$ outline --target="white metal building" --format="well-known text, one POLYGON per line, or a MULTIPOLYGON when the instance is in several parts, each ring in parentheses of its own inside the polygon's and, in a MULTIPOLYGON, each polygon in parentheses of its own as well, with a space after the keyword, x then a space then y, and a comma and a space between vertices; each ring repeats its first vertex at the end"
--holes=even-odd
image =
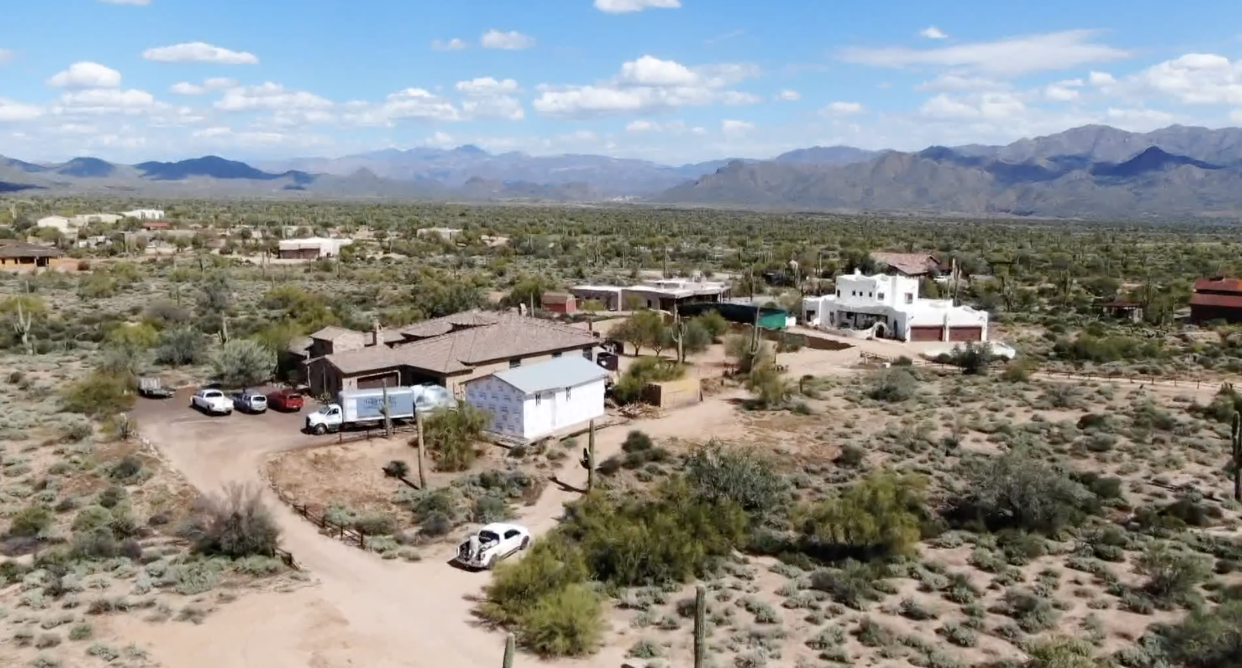
POLYGON ((919 284, 918 279, 895 275, 866 276, 857 271, 852 275, 837 277, 835 294, 805 297, 802 306, 803 323, 815 327, 863 330, 875 327, 875 336, 909 341, 987 341, 988 312, 956 305, 949 299, 941 300, 921 299, 918 294, 919 284))
POLYGON ((580 355, 572 354, 534 365, 513 368, 466 382, 465 399, 468 404, 490 412, 492 416, 491 431, 530 440, 540 438, 603 416, 605 412, 605 386, 608 372, 580 355))
POLYGON ((165 211, 153 209, 138 209, 122 212, 122 215, 129 218, 134 218, 142 220, 160 220, 165 218, 165 211))
POLYGON ((313 259, 338 256, 344 246, 351 245, 353 240, 345 238, 340 239, 312 237, 311 238, 280 240, 279 245, 279 254, 281 258, 292 259, 313 259))

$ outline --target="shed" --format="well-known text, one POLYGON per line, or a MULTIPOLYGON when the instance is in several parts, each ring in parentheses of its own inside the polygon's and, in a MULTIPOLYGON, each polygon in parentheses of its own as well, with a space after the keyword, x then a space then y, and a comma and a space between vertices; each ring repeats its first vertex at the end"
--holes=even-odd
POLYGON ((542 294, 540 300, 543 309, 550 312, 565 314, 571 314, 577 311, 576 299, 573 294, 562 292, 549 291, 542 294))
POLYGON ((529 440, 540 438, 603 416, 605 412, 605 385, 610 373, 580 355, 568 355, 533 365, 513 368, 470 381, 465 384, 465 399, 468 404, 490 412, 492 417, 489 429, 494 432, 529 440))

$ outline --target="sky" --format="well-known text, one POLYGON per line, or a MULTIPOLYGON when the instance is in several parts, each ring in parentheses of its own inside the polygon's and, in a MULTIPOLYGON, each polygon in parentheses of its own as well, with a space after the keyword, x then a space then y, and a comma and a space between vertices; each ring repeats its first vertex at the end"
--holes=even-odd
POLYGON ((1000 144, 1096 122, 1138 132, 1176 124, 1218 127, 1242 125, 1242 2, 1198 0, 1190 7, 1151 0, 1046 0, 1036 3, 890 0, 867 3, 818 0, 403 0, 46 0, 6 3, 0 38, 0 154, 32 161, 57 161, 85 155, 121 162, 180 159, 210 154, 248 160, 343 155, 388 148, 479 146, 491 152, 592 153, 678 164, 730 157, 767 158, 798 147, 830 145, 917 150, 931 145, 1000 144))

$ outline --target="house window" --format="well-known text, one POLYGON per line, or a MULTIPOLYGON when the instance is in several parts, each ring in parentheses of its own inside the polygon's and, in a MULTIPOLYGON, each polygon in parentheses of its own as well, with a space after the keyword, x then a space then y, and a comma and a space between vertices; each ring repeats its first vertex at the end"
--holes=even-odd
POLYGON ((509 369, 517 368, 521 366, 521 358, 514 358, 509 361, 509 369))
POLYGON ((874 293, 869 291, 868 296, 870 298, 874 297, 874 293))
POLYGON ((557 352, 552 354, 552 358, 555 359, 559 358, 562 356, 562 352, 557 352))
POLYGON ((877 296, 878 300, 883 301, 885 297, 884 293, 878 293, 877 296))
POLYGON ((905 293, 905 303, 910 304, 912 304, 914 300, 913 293, 905 293))
POLYGON ((593 361, 593 356, 591 348, 586 348, 582 350, 583 357, 589 361, 593 361))
POLYGON ((566 390, 566 395, 565 397, 567 401, 571 399, 572 397, 572 388, 567 387, 566 390))
POLYGON ((836 297, 840 298, 841 296, 841 291, 842 290, 838 289, 836 291, 836 297))
POLYGON ((535 399, 535 405, 540 407, 541 403, 541 394, 537 393, 536 393, 534 397, 535 399))

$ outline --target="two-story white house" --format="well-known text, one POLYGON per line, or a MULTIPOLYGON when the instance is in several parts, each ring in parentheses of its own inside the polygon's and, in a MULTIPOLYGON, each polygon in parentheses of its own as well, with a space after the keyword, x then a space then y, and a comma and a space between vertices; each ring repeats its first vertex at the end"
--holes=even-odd
POLYGON ((520 366, 468 381, 465 385, 465 399, 468 404, 489 412, 492 417, 489 431, 528 440, 538 439, 603 416, 605 412, 605 388, 609 372, 580 355, 571 354, 529 366, 520 366))
POLYGON ((853 274, 837 277, 835 294, 803 297, 803 322, 814 327, 859 330, 874 328, 875 336, 906 341, 987 341, 988 312, 956 305, 950 299, 940 300, 919 298, 919 283, 917 279, 898 275, 864 275, 857 271, 853 274))

